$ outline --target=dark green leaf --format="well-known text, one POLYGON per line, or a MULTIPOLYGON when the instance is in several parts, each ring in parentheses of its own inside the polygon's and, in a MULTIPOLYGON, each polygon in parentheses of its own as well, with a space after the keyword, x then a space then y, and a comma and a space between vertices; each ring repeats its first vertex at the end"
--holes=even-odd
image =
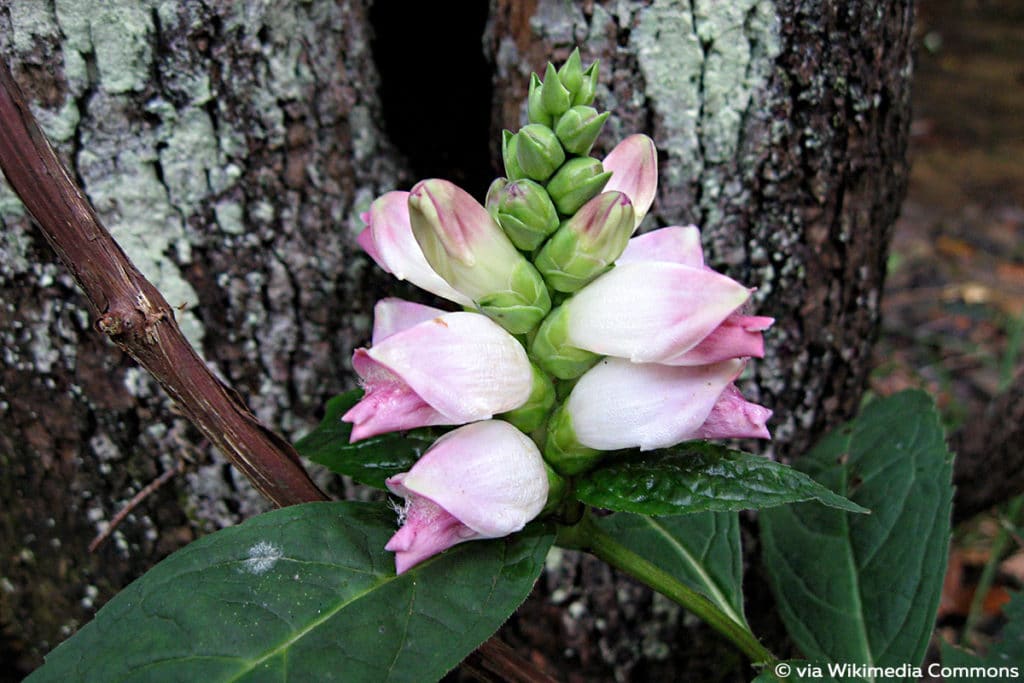
POLYGON ((337 502, 299 505, 272 512, 203 538, 174 554, 116 596, 88 625, 51 653, 30 681, 92 681, 103 683, 118 681, 418 681, 438 679, 495 631, 526 597, 541 569, 554 536, 540 524, 510 538, 461 544, 399 576, 394 576, 393 555, 382 548, 395 529, 395 515, 383 504, 337 502))
POLYGON ((766 511, 760 515, 765 564, 787 630, 804 654, 816 660, 886 666, 920 662, 931 634, 945 569, 950 528, 952 456, 946 448, 939 417, 928 395, 910 390, 870 404, 857 419, 832 433, 798 462, 798 466, 825 485, 835 489, 872 510, 871 516, 852 515, 812 505, 798 505, 766 511))
POLYGON ((739 624, 746 626, 743 610, 742 582, 743 562, 740 540, 738 513, 706 513, 700 513, 653 518, 649 516, 621 513, 595 519, 598 526, 622 544, 662 569, 689 587, 705 595, 721 610, 739 624))
MULTIPOLYGON (((982 675, 958 674, 954 679, 971 683, 996 680, 1021 680, 1024 676, 1024 593, 1019 592, 1011 595, 1011 599, 1002 609, 1007 620, 998 641, 991 646, 984 658, 942 642, 942 667, 965 667, 974 670, 973 674, 979 674, 979 667, 985 670, 982 675)), ((948 675, 947 680, 954 677, 948 675)))
POLYGON ((318 426, 295 443, 296 450, 305 457, 324 466, 336 473, 346 475, 361 483, 385 490, 385 478, 408 470, 440 435, 442 431, 432 428, 418 429, 402 433, 398 432, 379 435, 350 444, 351 424, 341 421, 340 417, 359 401, 363 394, 362 390, 353 390, 334 397, 328 401, 324 418, 318 426))
POLYGON ((815 500, 825 505, 855 512, 867 511, 817 483, 807 476, 780 463, 706 442, 687 442, 671 449, 635 455, 621 455, 603 463, 597 468, 581 477, 576 487, 580 501, 602 508, 648 515, 667 515, 709 511, 721 512, 763 508, 801 501, 815 500))

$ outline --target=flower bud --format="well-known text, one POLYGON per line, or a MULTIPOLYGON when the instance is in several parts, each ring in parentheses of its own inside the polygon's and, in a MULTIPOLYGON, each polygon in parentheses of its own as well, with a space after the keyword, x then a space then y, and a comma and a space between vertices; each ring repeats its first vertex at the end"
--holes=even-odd
POLYGON ((504 167, 506 175, 509 180, 513 180, 522 179, 527 177, 519 165, 517 156, 518 142, 517 135, 505 129, 502 133, 502 154, 504 167))
MULTIPOLYGON (((554 132, 546 126, 539 124, 529 124, 521 129, 515 136, 514 141, 510 140, 509 145, 514 146, 518 167, 524 176, 539 182, 544 182, 561 166, 565 159, 564 151, 554 132)), ((522 176, 515 177, 511 174, 507 174, 510 179, 517 179, 522 176)))
POLYGON ((486 202, 488 209, 516 247, 525 251, 531 251, 537 247, 553 232, 558 228, 559 222, 557 211, 546 190, 538 184, 527 179, 509 182, 499 178, 493 183, 488 193, 486 202))
POLYGON ((567 152, 583 156, 587 155, 601 131, 610 112, 599 113, 594 108, 587 106, 574 106, 559 118, 555 131, 556 135, 567 152))
POLYGON ((575 48, 561 68, 558 69, 558 76, 560 81, 565 88, 574 94, 578 91, 583 82, 583 72, 579 48, 575 48))
POLYGON ((408 471, 389 478, 385 482, 392 492, 407 499, 400 517, 402 526, 384 548, 396 553, 396 573, 400 574, 441 551, 465 541, 502 537, 520 530, 544 509, 549 494, 549 477, 540 453, 533 441, 508 423, 490 420, 464 426, 440 437, 408 471))
POLYGON ((527 111, 529 124, 541 124, 550 127, 553 122, 553 117, 548 113, 544 107, 542 99, 542 84, 540 79, 536 73, 532 73, 530 81, 527 103, 527 111))
POLYGON ((556 399, 555 389, 549 377, 536 366, 532 366, 533 374, 533 381, 530 396, 522 406, 499 416, 512 424, 525 433, 530 433, 542 426, 548 417, 556 399))
POLYGON ((530 355, 541 368, 552 375, 561 379, 572 379, 582 375, 599 360, 600 356, 572 345, 569 340, 569 315, 564 305, 553 310, 544 320, 530 344, 530 355))
POLYGON ((607 270, 625 249, 634 225, 632 208, 627 197, 619 192, 606 192, 592 199, 559 228, 538 253, 534 261, 537 268, 551 287, 557 291, 572 292, 579 290, 607 270))
POLYGON ((572 105, 576 106, 581 105, 589 105, 593 103, 595 97, 599 74, 599 62, 595 60, 583 73, 580 86, 575 92, 573 96, 572 105))
POLYGON ((611 176, 610 172, 605 172, 598 160, 587 157, 577 157, 565 162, 548 182, 546 186, 547 191, 559 213, 565 216, 570 216, 591 199, 599 194, 611 176))
POLYGON ((556 411, 549 422, 543 455, 546 462, 557 472, 565 476, 572 476, 585 472, 593 467, 605 455, 599 450, 583 446, 576 437, 572 417, 563 403, 556 411))
POLYGON ((541 276, 514 246, 486 209, 462 189, 447 181, 432 179, 419 182, 410 193, 408 203, 413 233, 431 267, 454 288, 472 299, 481 311, 515 334, 528 332, 539 323, 550 308, 550 298, 541 276))
POLYGON ((553 65, 548 62, 541 91, 541 99, 545 111, 554 118, 562 114, 572 105, 572 96, 570 92, 562 83, 553 65))
POLYGON ((635 226, 639 226, 653 202, 657 187, 657 150, 652 140, 645 135, 637 134, 628 137, 618 144, 602 162, 606 171, 612 172, 612 176, 604 189, 624 192, 630 199, 634 207, 635 215, 635 226))

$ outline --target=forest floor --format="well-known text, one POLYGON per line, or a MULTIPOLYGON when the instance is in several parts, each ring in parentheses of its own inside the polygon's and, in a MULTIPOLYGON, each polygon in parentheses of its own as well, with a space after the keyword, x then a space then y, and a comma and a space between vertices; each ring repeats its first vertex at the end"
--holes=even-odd
MULTIPOLYGON (((884 324, 877 348, 871 391, 884 395, 909 387, 922 387, 936 397, 949 430, 970 429, 969 416, 977 414, 1022 367, 1024 352, 1024 5, 1017 0, 929 0, 919 3, 913 122, 910 150, 912 169, 909 191, 894 236, 883 306, 884 324)), ((958 637, 982 567, 990 560, 993 539, 1005 518, 991 513, 962 526, 955 535, 940 618, 946 637, 958 637)), ((997 629, 999 606, 1007 599, 1006 590, 1024 588, 1024 546, 1017 532, 1002 557, 994 588, 986 595, 985 608, 989 626, 997 629)))

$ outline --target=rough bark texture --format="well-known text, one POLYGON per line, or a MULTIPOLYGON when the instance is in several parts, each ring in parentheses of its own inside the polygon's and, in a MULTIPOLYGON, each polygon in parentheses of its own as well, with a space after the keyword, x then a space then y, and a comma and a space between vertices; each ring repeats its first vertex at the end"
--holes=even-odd
MULTIPOLYGON (((774 453, 798 457, 828 428, 855 412, 870 368, 870 350, 877 333, 887 244, 906 186, 912 3, 907 0, 868 2, 800 2, 792 0, 597 2, 567 3, 545 0, 524 3, 494 0, 486 46, 495 59, 495 126, 515 129, 524 122, 521 103, 530 70, 539 72, 546 60, 560 61, 579 43, 585 60, 601 59, 602 83, 597 100, 613 113, 598 146, 607 149, 629 131, 651 134, 661 151, 659 193, 645 227, 693 223, 701 226, 710 264, 757 288, 754 309, 778 320, 766 338, 767 358, 757 362, 745 390, 773 409, 774 453)), ((611 676, 641 680, 706 680, 727 661, 705 632, 688 626, 674 611, 588 560, 571 557, 548 576, 546 600, 570 609, 555 610, 538 598, 509 630, 509 640, 519 633, 554 658, 566 658, 562 648, 571 647, 582 678, 589 680, 611 676), (561 637, 530 637, 544 617, 561 637)), ((749 585, 752 613, 758 612, 758 585, 749 585)))
MULTIPOLYGON (((240 390, 259 417, 291 436, 310 425, 327 396, 351 385, 347 358, 364 337, 383 276, 352 249, 358 214, 377 193, 412 180, 385 135, 365 2, 0 0, 0 48, 55 143, 115 237, 172 304, 185 303, 178 320, 215 368, 240 390)), ((756 311, 779 319, 747 390, 775 410, 776 453, 799 454, 826 427, 851 414, 860 399, 877 324, 885 249, 904 186, 911 12, 908 2, 582 2, 494 0, 483 50, 494 60, 493 146, 500 127, 518 127, 528 73, 582 45, 585 59, 602 59, 601 106, 615 112, 600 143, 605 150, 626 132, 648 131, 661 148, 662 184, 649 226, 693 222, 702 226, 711 262, 758 289, 756 311)), ((0 338, 5 354, 0 376, 0 630, 0 660, 24 671, 142 569, 202 531, 232 523, 264 506, 170 408, 154 384, 92 330, 80 295, 0 184, 0 338), (191 460, 188 474, 151 497, 94 557, 84 551, 90 539, 127 499, 182 457, 191 460)), ((735 656, 713 636, 685 621, 679 610, 599 566, 565 552, 506 636, 544 652, 558 670, 577 670, 581 679, 706 680, 735 656)))
MULTIPOLYGON (((378 276, 352 248, 359 207, 402 179, 377 127, 380 113, 364 3, 26 2, 0 2, 0 47, 45 127, 117 240, 178 311, 183 329, 263 420, 290 435, 311 424, 326 398, 352 382, 347 367, 351 349, 364 339, 378 276)), ((4 350, 0 412, 1 512, 0 660, 25 672, 131 578, 202 530, 217 528, 264 509, 266 503, 176 415, 154 382, 93 330, 80 294, 5 188, 0 193, 3 234, 0 243, 0 333, 4 350), (192 460, 188 475, 157 493, 123 523, 109 544, 90 557, 85 545, 132 495, 181 458, 192 460)))

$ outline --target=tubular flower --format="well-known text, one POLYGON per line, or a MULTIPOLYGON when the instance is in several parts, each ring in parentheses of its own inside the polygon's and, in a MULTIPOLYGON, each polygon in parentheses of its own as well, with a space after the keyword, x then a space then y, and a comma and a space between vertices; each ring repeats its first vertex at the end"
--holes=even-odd
POLYGON ((374 343, 370 349, 357 349, 352 363, 363 384, 365 396, 341 418, 354 424, 351 436, 353 442, 377 434, 429 425, 462 424, 488 418, 523 406, 530 398, 534 383, 533 369, 523 348, 515 338, 485 316, 467 312, 447 313, 396 299, 384 299, 375 308, 374 343))
POLYGON ((367 226, 357 237, 358 243, 379 266, 399 279, 406 280, 423 289, 443 298, 462 305, 472 305, 472 299, 453 288, 431 268, 413 234, 408 209, 408 192, 395 191, 384 194, 373 202, 369 211, 361 216, 367 226))
POLYGON ((475 539, 498 538, 520 530, 544 508, 549 492, 548 474, 539 451, 532 440, 506 422, 488 420, 464 426, 443 436, 406 472, 387 479, 386 484, 392 492, 407 499, 400 520, 402 526, 384 548, 396 554, 396 572, 400 574, 428 558, 456 544, 475 539))

